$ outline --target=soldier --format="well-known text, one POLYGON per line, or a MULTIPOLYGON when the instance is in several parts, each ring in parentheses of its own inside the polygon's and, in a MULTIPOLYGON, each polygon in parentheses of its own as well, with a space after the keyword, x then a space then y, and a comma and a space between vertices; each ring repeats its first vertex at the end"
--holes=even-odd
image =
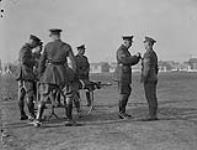
POLYGON ((157 103, 156 89, 158 78, 157 79, 158 71, 158 58, 154 50, 153 49, 153 45, 154 45, 156 41, 152 38, 148 37, 145 37, 144 45, 146 51, 143 58, 142 67, 142 71, 141 80, 144 84, 145 96, 147 100, 149 107, 149 117, 144 120, 150 121, 154 120, 158 120, 157 115, 158 101, 157 103))
POLYGON ((33 88, 33 83, 35 80, 36 79, 34 74, 33 71, 33 67, 35 63, 32 53, 32 49, 36 47, 40 41, 41 40, 37 37, 33 35, 30 35, 29 41, 23 46, 19 53, 19 66, 17 72, 18 73, 16 78, 18 82, 18 104, 20 112, 21 118, 19 119, 24 120, 28 119, 28 118, 24 110, 24 102, 25 94, 27 97, 27 105, 29 113, 29 119, 31 120, 35 117, 34 114, 33 93, 34 95, 33 88))
MULTIPOLYGON (((41 56, 41 54, 43 46, 43 42, 40 41, 37 47, 35 49, 34 47, 33 54, 33 58, 35 62, 35 64, 33 68, 33 71, 37 79, 38 79, 38 66, 41 56)), ((38 92, 38 88, 37 83, 39 82, 34 82, 34 88, 33 86, 34 90, 34 94, 35 96, 39 93, 36 92, 38 92)), ((38 98, 37 96, 36 98, 38 98)))
MULTIPOLYGON (((79 79, 81 80, 85 80, 89 81, 89 79, 90 65, 88 59, 85 55, 84 57, 85 51, 85 45, 80 45, 82 46, 77 47, 78 53, 75 57, 76 59, 77 70, 76 73, 79 79)), ((91 106, 91 100, 89 91, 86 91, 87 106, 89 106, 87 107, 91 106)))
POLYGON ((33 57, 35 61, 34 70, 35 74, 38 74, 38 66, 41 56, 41 54, 43 46, 43 42, 40 41, 37 47, 35 49, 34 47, 33 53, 33 57))
POLYGON ((118 48, 117 53, 117 62, 116 75, 116 79, 118 83, 119 97, 119 118, 123 119, 127 119, 131 117, 133 117, 132 116, 126 113, 126 107, 128 100, 129 97, 131 93, 131 85, 130 85, 132 81, 132 71, 131 66, 136 64, 139 62, 141 55, 140 57, 140 53, 136 54, 137 55, 132 56, 128 50, 132 45, 133 41, 133 36, 123 36, 123 39, 124 43, 118 48))
MULTIPOLYGON (((41 120, 44 109, 43 108, 43 107, 49 97, 52 101, 53 100, 55 99, 54 94, 65 86, 69 86, 71 79, 72 81, 72 76, 69 76, 69 74, 67 74, 67 57, 70 57, 72 67, 75 73, 76 67, 74 55, 71 47, 69 44, 65 43, 61 40, 61 35, 59 34, 63 31, 60 29, 51 29, 50 32, 50 37, 52 38, 52 42, 50 42, 46 45, 42 56, 39 65, 39 69, 41 92, 41 100, 39 101, 37 114, 36 119, 34 122, 35 127, 36 126, 40 126, 41 124, 41 120)), ((73 95, 72 91, 69 91, 69 92, 66 99, 66 114, 69 122, 64 125, 73 125, 74 123, 72 116, 72 101, 73 95)))

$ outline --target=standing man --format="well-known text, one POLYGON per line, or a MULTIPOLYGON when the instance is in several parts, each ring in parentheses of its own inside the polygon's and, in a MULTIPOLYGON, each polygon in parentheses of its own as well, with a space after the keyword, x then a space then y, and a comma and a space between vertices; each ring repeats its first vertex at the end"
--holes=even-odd
MULTIPOLYGON (((89 81, 89 79, 90 65, 88 59, 85 55, 85 45, 82 45, 77 47, 78 53, 75 57, 76 59, 77 70, 76 73, 79 79, 81 80, 85 80, 89 81)), ((91 99, 89 91, 86 91, 87 106, 91 106, 91 99)))
POLYGON ((39 44, 40 40, 39 38, 33 35, 30 35, 29 41, 22 47, 19 53, 19 66, 17 72, 17 78, 16 78, 18 82, 18 104, 20 112, 21 118, 20 116, 20 120, 24 120, 28 119, 28 117, 25 112, 24 109, 24 104, 25 94, 27 98, 27 106, 29 113, 29 119, 31 120, 35 117, 34 114, 34 105, 33 101, 34 95, 33 88, 33 84, 35 81, 35 76, 33 72, 33 69, 35 62, 33 58, 32 51, 33 47, 34 48, 39 44))
POLYGON ((40 59, 42 54, 41 54, 43 47, 43 42, 40 41, 38 44, 38 45, 35 49, 34 47, 33 53, 33 57, 35 61, 34 70, 35 74, 38 74, 38 67, 40 59))
POLYGON ((158 78, 157 79, 158 71, 158 58, 154 50, 153 51, 153 46, 156 41, 152 38, 148 37, 145 37, 144 45, 146 51, 143 58, 142 67, 142 76, 141 74, 142 79, 141 80, 144 84, 145 96, 147 100, 149 107, 149 117, 144 120, 150 121, 157 120, 158 120, 157 116, 158 102, 157 103, 156 89, 158 78))
POLYGON ((33 58, 35 62, 35 64, 33 68, 33 71, 37 79, 34 83, 34 88, 33 86, 34 90, 34 94, 36 98, 36 99, 38 103, 39 97, 38 89, 39 90, 38 86, 39 88, 38 83, 38 77, 39 79, 38 72, 38 65, 42 54, 41 54, 43 47, 43 42, 40 41, 37 47, 35 49, 34 47, 33 54, 33 58))
MULTIPOLYGON (((41 124, 41 120, 44 109, 44 105, 49 97, 53 102, 55 98, 54 93, 66 86, 69 86, 71 82, 72 78, 67 73, 67 58, 69 57, 71 61, 72 68, 75 72, 76 71, 76 67, 74 55, 71 46, 61 40, 61 34, 62 30, 60 29, 51 29, 50 32, 50 36, 52 40, 52 42, 50 42, 46 45, 42 56, 40 61, 39 68, 40 81, 41 91, 41 99, 39 102, 38 106, 38 110, 35 122, 34 123, 35 126, 40 126, 41 124)), ((72 110, 72 103, 73 95, 72 91, 69 91, 69 92, 66 99, 66 114, 68 119, 68 123, 65 124, 67 125, 73 125, 72 110)))
POLYGON ((123 36, 123 44, 118 48, 117 53, 117 62, 116 75, 116 79, 118 83, 119 99, 119 117, 122 119, 126 119, 132 117, 132 116, 126 113, 126 106, 130 95, 132 90, 131 88, 132 76, 132 71, 131 66, 136 64, 139 62, 141 55, 140 57, 140 53, 134 56, 132 56, 128 50, 132 45, 133 41, 133 36, 123 36))

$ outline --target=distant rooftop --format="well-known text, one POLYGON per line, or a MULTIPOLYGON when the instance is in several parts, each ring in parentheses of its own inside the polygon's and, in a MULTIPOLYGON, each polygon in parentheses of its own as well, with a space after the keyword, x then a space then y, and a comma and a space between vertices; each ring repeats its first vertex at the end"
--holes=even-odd
POLYGON ((191 63, 197 63, 197 58, 190 58, 188 62, 191 63))

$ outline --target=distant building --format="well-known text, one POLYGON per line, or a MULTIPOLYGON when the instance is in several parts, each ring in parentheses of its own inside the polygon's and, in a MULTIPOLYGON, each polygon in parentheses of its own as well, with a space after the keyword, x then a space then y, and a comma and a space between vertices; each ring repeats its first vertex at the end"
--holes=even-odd
POLYGON ((110 65, 106 62, 102 62, 98 63, 91 63, 90 66, 90 73, 103 73, 110 72, 110 65))
POLYGON ((168 72, 175 71, 179 71, 179 69, 180 63, 179 63, 172 61, 159 61, 158 66, 159 64, 159 71, 162 72, 168 72))
POLYGON ((190 69, 194 71, 197 71, 197 58, 193 58, 189 59, 188 63, 191 68, 190 69))
MULTIPOLYGON (((132 71, 135 72, 141 72, 141 63, 139 63, 133 66, 132 67, 132 71)), ((115 72, 116 66, 117 68, 117 63, 115 62, 113 62, 108 65, 110 65, 110 69, 109 72, 111 73, 115 72)))
POLYGON ((189 62, 185 62, 181 64, 180 63, 179 70, 179 71, 188 72, 191 70, 191 66, 187 63, 189 62))
POLYGON ((111 73, 115 72, 116 66, 117 68, 117 64, 118 63, 114 62, 109 64, 110 66, 110 71, 111 73))

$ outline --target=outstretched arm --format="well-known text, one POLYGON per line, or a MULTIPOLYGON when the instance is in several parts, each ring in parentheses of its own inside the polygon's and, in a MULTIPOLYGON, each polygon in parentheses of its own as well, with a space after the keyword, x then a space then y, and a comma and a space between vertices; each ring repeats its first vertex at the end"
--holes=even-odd
POLYGON ((144 82, 146 82, 150 71, 150 57, 147 55, 145 55, 143 61, 143 74, 144 82))
POLYGON ((45 70, 46 66, 47 55, 46 48, 41 56, 38 67, 38 72, 39 76, 41 76, 45 70))
POLYGON ((125 65, 134 65, 138 63, 140 59, 139 57, 135 56, 126 56, 124 52, 122 51, 118 51, 117 53, 117 57, 120 62, 125 65))
POLYGON ((69 58, 71 62, 71 66, 74 72, 76 72, 77 67, 76 64, 74 53, 73 54, 72 48, 70 48, 69 53, 69 58))

